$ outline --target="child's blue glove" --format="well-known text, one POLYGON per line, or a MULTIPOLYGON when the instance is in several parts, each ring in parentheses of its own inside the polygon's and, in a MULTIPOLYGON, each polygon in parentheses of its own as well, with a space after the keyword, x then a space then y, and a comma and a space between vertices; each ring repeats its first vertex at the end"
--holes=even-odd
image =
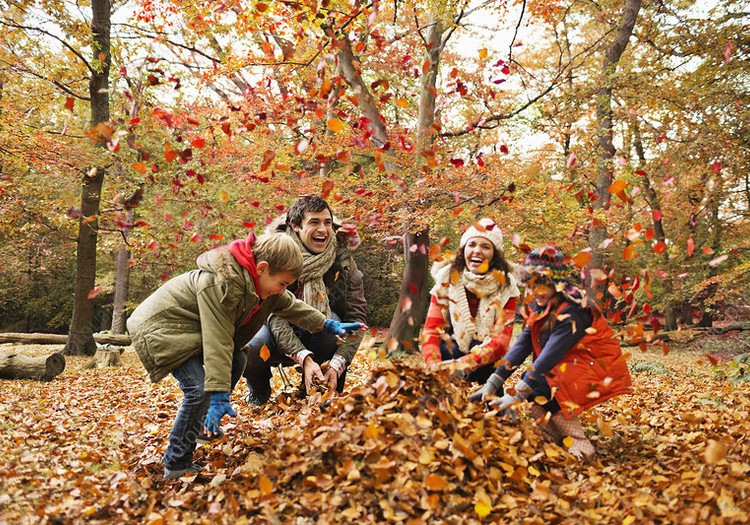
POLYGON ((333 319, 327 319, 324 323, 323 330, 331 334, 343 337, 352 334, 356 331, 362 329, 363 325, 359 322, 349 323, 342 323, 333 319))
POLYGON ((225 392, 212 392, 210 395, 210 403, 205 417, 204 424, 206 432, 210 435, 219 432, 221 421, 224 415, 228 415, 234 417, 236 414, 229 403, 229 393, 225 392))

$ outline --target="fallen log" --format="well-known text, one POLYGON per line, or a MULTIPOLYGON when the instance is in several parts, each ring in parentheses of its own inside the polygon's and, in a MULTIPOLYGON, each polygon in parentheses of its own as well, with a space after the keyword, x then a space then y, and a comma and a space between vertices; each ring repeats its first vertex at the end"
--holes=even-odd
POLYGON ((0 378, 7 379, 28 379, 49 381, 62 372, 65 368, 65 359, 63 355, 59 353, 53 353, 46 356, 30 356, 18 353, 17 351, 11 350, 0 349, 0 378))
MULTIPOLYGON (((0 333, 0 343, 35 344, 66 344, 68 336, 60 334, 28 333, 0 333)), ((102 344, 110 344, 120 346, 128 346, 132 343, 129 335, 117 334, 97 333, 93 335, 95 342, 102 344)))

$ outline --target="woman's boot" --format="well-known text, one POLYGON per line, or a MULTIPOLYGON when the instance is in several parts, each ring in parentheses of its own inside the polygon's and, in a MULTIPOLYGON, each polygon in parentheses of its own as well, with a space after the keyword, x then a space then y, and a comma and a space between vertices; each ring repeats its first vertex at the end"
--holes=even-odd
POLYGON ((550 423, 554 425, 559 433, 563 436, 569 436, 573 441, 572 445, 568 447, 568 451, 580 460, 588 461, 594 457, 596 452, 594 447, 590 440, 586 437, 584 430, 577 416, 569 418, 565 418, 563 414, 559 412, 551 416, 550 423))

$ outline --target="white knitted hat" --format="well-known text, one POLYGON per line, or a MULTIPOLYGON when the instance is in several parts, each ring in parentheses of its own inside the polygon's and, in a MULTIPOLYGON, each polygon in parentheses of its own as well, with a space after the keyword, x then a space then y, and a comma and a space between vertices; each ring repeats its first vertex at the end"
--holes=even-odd
POLYGON ((462 247, 466 245, 471 238, 480 237, 488 240, 494 245, 495 249, 501 253, 503 253, 503 237, 499 227, 492 219, 487 218, 483 218, 471 225, 463 234, 460 241, 460 246, 462 247))

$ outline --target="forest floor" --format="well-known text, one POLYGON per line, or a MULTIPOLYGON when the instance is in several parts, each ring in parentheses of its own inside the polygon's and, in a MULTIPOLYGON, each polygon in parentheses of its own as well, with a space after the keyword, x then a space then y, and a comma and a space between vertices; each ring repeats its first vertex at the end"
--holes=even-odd
MULTIPOLYGON (((546 442, 525 409, 516 423, 501 420, 481 406, 467 402, 465 387, 444 373, 428 373, 417 356, 401 360, 382 360, 372 338, 365 341, 350 370, 346 394, 330 399, 320 392, 303 400, 295 397, 299 374, 289 371, 294 386, 285 388, 277 371, 273 374, 274 396, 266 407, 250 407, 244 404, 245 384, 240 384, 231 398, 239 416, 224 421, 225 438, 215 444, 198 446, 195 459, 206 466, 201 475, 163 482, 160 459, 181 395, 172 377, 154 385, 148 382, 133 350, 127 348, 120 368, 83 370, 87 358, 67 358, 67 369, 50 382, 0 380, 0 523, 105 523, 109 524, 248 523, 310 524, 319 523, 588 523, 595 524, 668 523, 744 523, 750 521, 750 366, 732 360, 750 351, 750 332, 701 332, 685 330, 671 333, 669 346, 627 347, 635 390, 583 413, 582 420, 598 452, 594 462, 578 463, 563 446, 546 442)), ((49 346, 21 346, 18 351, 41 356, 57 349, 49 346)))

